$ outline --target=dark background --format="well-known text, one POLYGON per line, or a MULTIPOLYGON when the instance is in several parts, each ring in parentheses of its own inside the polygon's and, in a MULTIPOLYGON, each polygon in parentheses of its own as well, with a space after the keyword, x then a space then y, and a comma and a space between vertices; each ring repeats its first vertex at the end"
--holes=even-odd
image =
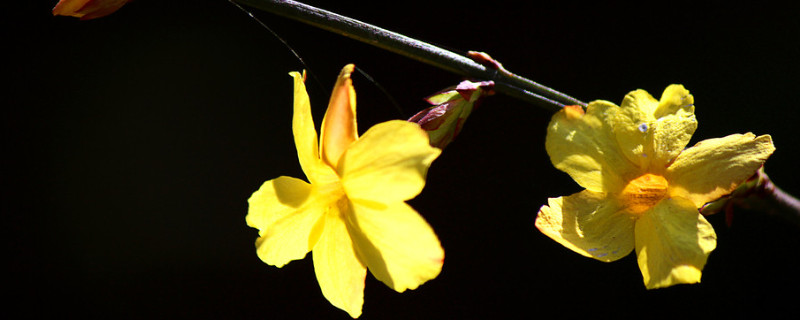
MULTIPOLYGON (((310 256, 280 269, 263 264, 255 255, 256 230, 246 226, 247 198, 266 180, 282 175, 302 177, 290 132, 292 81, 286 73, 304 68, 277 39, 226 1, 134 1, 109 17, 88 21, 51 16, 52 1, 14 1, 2 22, 5 84, 2 88, 2 228, 6 273, 3 315, 18 318, 73 315, 115 318, 348 319, 347 314, 331 306, 320 294, 310 256)), ((650 317, 752 315, 793 312, 798 295, 798 228, 758 212, 738 210, 730 228, 721 215, 709 217, 718 234, 718 246, 708 260, 701 284, 646 291, 633 254, 615 263, 602 263, 573 253, 538 232, 533 225, 535 214, 545 200, 581 190, 569 177, 553 168, 544 150, 545 126, 553 113, 503 96, 494 96, 474 112, 461 136, 432 164, 425 191, 410 203, 433 225, 447 254, 441 275, 417 289, 399 295, 368 275, 363 319, 536 318, 554 314, 564 317, 650 317)), ((655 4, 495 1, 472 4, 428 0, 387 3, 376 1, 315 1, 309 3, 452 49, 487 51, 512 71, 587 101, 603 99, 619 103, 628 91, 643 88, 658 98, 667 84, 682 83, 695 95, 699 125, 692 142, 734 133, 772 134, 777 150, 766 164, 767 173, 789 193, 800 194, 797 144, 800 26, 799 9, 757 4, 732 6, 728 2, 655 4)), ((351 61, 367 72, 403 107, 399 113, 377 86, 359 75, 355 79, 362 132, 377 122, 409 116, 425 106, 422 97, 460 81, 459 77, 390 53, 271 14, 255 13, 295 48, 321 83, 308 81, 314 113, 319 123, 338 69, 351 61)))

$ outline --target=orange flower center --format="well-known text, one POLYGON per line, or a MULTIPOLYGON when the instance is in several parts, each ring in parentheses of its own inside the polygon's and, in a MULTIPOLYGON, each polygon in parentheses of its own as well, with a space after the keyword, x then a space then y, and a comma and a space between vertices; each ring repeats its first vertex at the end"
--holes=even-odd
POLYGON ((663 176, 647 173, 629 182, 622 191, 619 197, 623 205, 627 208, 628 212, 635 214, 641 214, 654 206, 667 195, 668 183, 663 176))

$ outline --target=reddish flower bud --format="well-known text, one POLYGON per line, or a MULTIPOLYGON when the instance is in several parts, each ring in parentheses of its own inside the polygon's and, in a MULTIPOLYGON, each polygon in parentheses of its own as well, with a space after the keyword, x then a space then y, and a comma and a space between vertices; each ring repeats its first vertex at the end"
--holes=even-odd
POLYGON ((60 0, 52 10, 53 15, 58 15, 78 17, 82 20, 94 19, 108 15, 116 11, 131 0, 60 0))
POLYGON ((442 149, 455 139, 460 132, 465 121, 472 111, 474 106, 485 96, 493 94, 492 90, 494 85, 492 81, 477 82, 463 81, 457 86, 448 88, 425 99, 434 106, 421 111, 415 115, 411 117, 408 121, 419 124, 429 135, 431 145, 438 148, 442 149))

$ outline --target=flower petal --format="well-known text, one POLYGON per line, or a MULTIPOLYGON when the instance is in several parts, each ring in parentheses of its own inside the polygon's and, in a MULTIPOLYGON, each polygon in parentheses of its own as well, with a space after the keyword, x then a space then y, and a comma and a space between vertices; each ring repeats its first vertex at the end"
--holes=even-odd
POLYGON ((357 252, 373 275, 388 286, 399 292, 403 292, 407 289, 414 289, 426 281, 434 278, 441 272, 444 256, 444 252, 437 237, 428 223, 412 208, 403 202, 397 202, 389 205, 365 200, 352 200, 353 213, 350 225, 357 252))
POLYGON ((652 145, 648 143, 648 133, 652 120, 652 113, 656 108, 657 102, 650 94, 643 90, 637 90, 631 92, 626 95, 621 105, 619 112, 610 117, 609 121, 611 122, 614 132, 614 136, 618 143, 622 154, 630 161, 643 170, 646 170, 649 165, 650 160, 647 155, 652 155, 652 145))
POLYGON ((682 112, 694 113, 694 101, 693 97, 688 90, 687 91, 683 85, 672 84, 665 89, 662 94, 658 105, 653 115, 655 119, 657 119, 672 114, 679 114, 682 112))
POLYGON ((655 100, 647 91, 640 89, 630 92, 625 96, 621 105, 620 106, 623 114, 624 114, 635 123, 636 122, 646 121, 652 119, 654 114, 658 107, 659 101, 655 100))
POLYGON ((249 205, 248 212, 246 219, 248 226, 260 229, 265 229, 275 221, 299 209, 306 201, 310 195, 311 191, 311 185, 302 180, 291 177, 281 176, 281 177, 267 181, 255 192, 251 196, 248 200, 249 205))
POLYGON ((541 232, 570 249, 584 256, 607 262, 615 261, 629 254, 634 249, 634 218, 623 211, 621 206, 601 193, 586 190, 566 197, 548 198, 548 205, 542 206, 536 219, 535 225, 541 232))
POLYGON ((652 146, 652 156, 649 164, 648 171, 658 173, 663 172, 676 158, 687 145, 697 127, 697 122, 693 112, 680 111, 676 114, 672 114, 666 115, 656 120, 651 125, 652 134, 648 137, 649 139, 648 143, 652 146))
POLYGON ((649 211, 645 212, 635 225, 635 238, 638 263, 643 276, 644 283, 648 289, 660 288, 683 283, 695 283, 700 282, 703 268, 710 253, 716 246, 716 235, 712 227, 698 211, 692 202, 687 199, 676 197, 669 199, 665 199, 649 211))
POLYGON ((294 108, 292 124, 294 138, 300 165, 310 182, 315 185, 319 184, 328 183, 335 178, 335 173, 330 166, 325 165, 320 159, 318 145, 317 134, 312 116, 310 103, 304 82, 304 76, 297 72, 291 72, 290 74, 294 79, 294 108))
POLYGON ((319 237, 318 224, 325 207, 321 204, 325 202, 320 196, 314 194, 312 186, 301 180, 289 177, 280 177, 264 183, 260 189, 249 198, 249 207, 246 219, 248 225, 259 229, 260 236, 256 242, 257 252, 260 259, 270 265, 281 267, 293 260, 302 259, 313 247, 319 237))
POLYGON ((637 164, 643 171, 661 173, 688 143, 697 126, 694 114, 693 97, 680 85, 671 85, 665 89, 660 101, 656 101, 650 94, 643 90, 637 90, 627 94, 621 106, 621 111, 612 118, 615 135, 622 151, 629 160, 637 164))
POLYGON ((571 107, 566 107, 554 115, 549 124, 545 147, 553 165, 568 174, 580 185, 589 190, 597 192, 615 192, 623 189, 625 177, 634 178, 640 170, 622 154, 608 119, 620 112, 619 107, 607 101, 594 101, 588 105, 586 113, 571 107))
POLYGON ((775 149, 769 135, 764 135, 757 137, 751 133, 730 135, 726 137, 705 140, 698 143, 694 146, 683 151, 667 170, 665 177, 670 183, 670 195, 683 197, 692 201, 698 209, 703 205, 731 192, 742 182, 753 175, 772 153, 775 149))
POLYGON ((320 153, 324 161, 332 167, 336 167, 340 157, 349 146, 358 139, 356 116, 356 97, 350 76, 354 69, 354 64, 348 64, 341 71, 333 90, 327 111, 322 123, 321 134, 321 146, 320 153))
POLYGON ((394 120, 377 124, 371 128, 347 150, 340 161, 337 169, 346 193, 352 199, 363 199, 386 203, 408 200, 419 194, 424 187, 427 171, 433 160, 442 152, 438 149, 430 146, 428 136, 418 125, 400 120, 394 120))
POLYGON ((362 313, 363 296, 366 273, 366 268, 357 257, 354 249, 352 240, 340 211, 336 208, 325 215, 324 229, 320 238, 312 252, 316 276, 324 297, 333 305, 349 313, 351 317, 356 318, 362 313))

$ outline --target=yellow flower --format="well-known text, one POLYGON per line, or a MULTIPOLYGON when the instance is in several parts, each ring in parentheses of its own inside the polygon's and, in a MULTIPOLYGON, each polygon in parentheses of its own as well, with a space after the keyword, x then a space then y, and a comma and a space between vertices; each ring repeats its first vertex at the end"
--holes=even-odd
POLYGON ((441 151, 430 146, 427 134, 416 124, 398 120, 377 124, 358 137, 356 123, 355 94, 350 77, 354 65, 348 65, 342 71, 335 86, 322 126, 319 145, 302 74, 291 72, 295 84, 294 99, 293 132, 300 164, 310 184, 302 180, 283 176, 266 182, 249 199, 249 210, 246 219, 248 226, 260 229, 256 244, 258 257, 267 264, 281 267, 291 261, 303 258, 312 250, 315 273, 323 294, 333 305, 348 312, 354 319, 361 314, 365 278, 367 268, 379 280, 398 292, 415 288, 440 274, 444 253, 434 231, 419 214, 404 202, 416 196, 423 189, 428 168, 441 151))
POLYGON ((549 125, 546 140, 546 149, 555 167, 567 173, 586 190, 569 196, 548 199, 548 204, 541 207, 536 220, 536 227, 546 235, 577 253, 606 262, 618 260, 635 249, 645 286, 650 289, 700 281, 702 270, 710 253, 716 247, 716 235, 713 228, 699 212, 698 208, 727 194, 756 172, 775 149, 769 135, 737 134, 702 141, 684 150, 697 126, 692 95, 680 85, 670 85, 664 92, 659 102, 643 90, 633 91, 626 96, 621 107, 606 101, 596 101, 589 104, 585 114, 580 107, 567 107, 554 115, 549 125))

